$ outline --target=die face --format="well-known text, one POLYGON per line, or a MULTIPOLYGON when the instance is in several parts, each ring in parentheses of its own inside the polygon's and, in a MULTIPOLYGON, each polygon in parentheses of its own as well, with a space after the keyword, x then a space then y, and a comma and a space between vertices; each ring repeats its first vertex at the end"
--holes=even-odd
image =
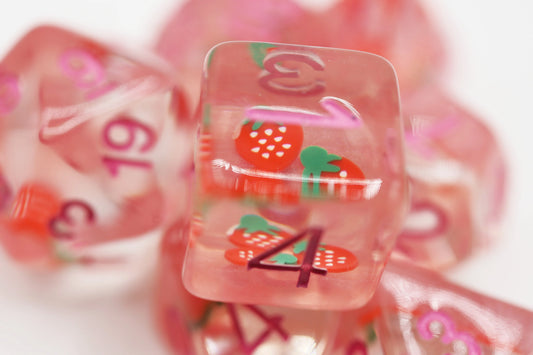
POLYGON ((505 162, 495 137, 485 125, 470 113, 456 104, 435 88, 424 88, 415 94, 406 96, 403 105, 406 133, 406 143, 407 169, 410 179, 412 196, 410 213, 405 227, 398 239, 396 250, 420 264, 430 268, 439 269, 453 265, 469 256, 478 248, 487 244, 495 237, 504 205, 505 183, 505 162))
POLYGON ((372 294, 403 216, 406 199, 405 178, 403 171, 401 121, 399 115, 396 79, 389 63, 371 54, 322 48, 245 42, 230 42, 214 48, 208 57, 202 101, 202 124, 197 150, 196 229, 192 230, 184 273, 184 281, 189 291, 203 298, 230 302, 267 304, 321 309, 332 308, 353 308, 363 305, 372 294))
MULTIPOLYGON (((119 264, 129 258, 128 248, 118 248, 103 258, 98 256, 101 244, 144 234, 170 222, 188 209, 191 179, 193 123, 186 117, 181 117, 187 110, 180 90, 161 66, 154 62, 139 60, 127 54, 123 54, 87 38, 59 28, 46 26, 36 28, 21 39, 0 63, 0 72, 7 72, 19 79, 19 105, 3 118, 1 127, 2 143, 0 149, 5 185, 13 192, 3 204, 2 213, 6 230, 13 231, 14 220, 8 211, 18 203, 17 196, 23 186, 44 186, 59 203, 59 208, 37 224, 46 232, 32 234, 46 235, 47 247, 53 264, 77 262, 92 266, 98 259, 110 265, 119 264)), ((3 238, 7 249, 15 251, 17 233, 12 232, 3 238)))
POLYGON ((249 355, 270 353, 281 354, 331 354, 339 323, 340 312, 303 310, 256 305, 233 304, 209 301, 192 296, 183 286, 181 276, 181 267, 183 262, 188 233, 188 222, 179 222, 166 233, 162 243, 156 302, 157 318, 160 330, 175 354, 244 354, 249 355))
POLYGON ((191 100, 195 101, 200 93, 200 85, 202 74, 202 63, 208 51, 217 44, 225 41, 246 40, 307 44, 297 32, 298 28, 305 24, 305 19, 310 18, 297 4, 289 0, 262 0, 251 2, 243 0, 221 0, 211 3, 207 7, 202 0, 189 0, 175 13, 163 30, 156 45, 156 51, 169 61, 180 74, 180 80, 183 80, 191 100))
POLYGON ((383 314, 377 320, 378 334, 386 354, 425 353, 430 354, 454 352, 467 354, 529 354, 533 349, 533 343, 530 336, 533 325, 533 313, 529 311, 476 293, 452 284, 433 272, 398 262, 390 262, 384 274, 377 295, 383 314))
POLYGON ((383 1, 361 0, 344 0, 339 2, 325 13, 320 15, 324 20, 324 26, 327 32, 331 46, 366 51, 380 55, 391 61, 397 71, 403 93, 431 80, 441 72, 445 62, 445 50, 442 39, 422 5, 417 0, 401 0, 383 1))

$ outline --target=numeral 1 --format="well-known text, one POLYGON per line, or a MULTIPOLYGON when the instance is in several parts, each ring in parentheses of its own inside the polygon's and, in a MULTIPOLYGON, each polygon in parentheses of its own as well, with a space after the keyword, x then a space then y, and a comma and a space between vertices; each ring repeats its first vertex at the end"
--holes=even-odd
POLYGON ((323 230, 319 228, 310 228, 301 232, 279 244, 275 247, 264 252, 249 260, 248 265, 248 269, 255 268, 282 271, 298 271, 300 272, 296 287, 305 287, 306 288, 308 285, 311 273, 313 273, 324 276, 328 273, 326 269, 318 268, 313 265, 314 259, 319 246, 323 230), (302 239, 308 235, 310 233, 309 241, 304 256, 303 261, 301 265, 287 265, 263 264, 261 261, 281 252, 287 247, 302 239))
POLYGON ((244 333, 235 308, 235 305, 231 304, 226 304, 236 335, 237 335, 242 352, 246 355, 252 355, 257 347, 264 343, 271 333, 276 332, 286 342, 289 338, 288 332, 283 329, 280 324, 284 318, 278 315, 274 316, 268 316, 261 311, 257 306, 251 305, 247 305, 241 306, 246 308, 258 317, 266 324, 267 328, 251 342, 247 344, 244 333))

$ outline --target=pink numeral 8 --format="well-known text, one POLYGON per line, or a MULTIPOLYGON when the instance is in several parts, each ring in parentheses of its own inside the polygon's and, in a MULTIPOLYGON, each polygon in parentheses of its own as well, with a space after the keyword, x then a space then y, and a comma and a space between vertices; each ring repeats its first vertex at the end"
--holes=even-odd
POLYGON ((287 84, 285 79, 298 79, 301 72, 297 69, 292 69, 281 65, 280 63, 286 61, 293 61, 306 64, 316 71, 324 71, 325 65, 319 56, 313 53, 301 52, 293 52, 280 50, 274 51, 266 55, 263 62, 264 70, 260 75, 259 84, 266 89, 277 94, 282 94, 302 96, 306 96, 319 94, 325 90, 325 84, 322 80, 317 79, 309 83, 301 83, 293 85, 287 84))
POLYGON ((446 313, 438 311, 430 311, 421 317, 420 317, 417 323, 417 328, 419 333, 423 339, 428 340, 434 339, 434 334, 430 328, 432 323, 436 322, 442 325, 444 331, 442 336, 440 339, 443 344, 449 344, 455 341, 460 341, 467 347, 469 355, 481 355, 481 347, 475 342, 473 337, 469 333, 457 331, 454 322, 446 313))
POLYGON ((0 73, 0 115, 6 115, 13 111, 19 103, 20 99, 20 91, 18 82, 17 77, 11 74, 5 73, 0 73))
POLYGON ((63 53, 60 58, 59 63, 62 70, 67 76, 75 82, 76 86, 86 89, 93 88, 103 83, 105 79, 105 71, 101 64, 90 54, 84 50, 78 49, 71 49, 64 52, 63 53))

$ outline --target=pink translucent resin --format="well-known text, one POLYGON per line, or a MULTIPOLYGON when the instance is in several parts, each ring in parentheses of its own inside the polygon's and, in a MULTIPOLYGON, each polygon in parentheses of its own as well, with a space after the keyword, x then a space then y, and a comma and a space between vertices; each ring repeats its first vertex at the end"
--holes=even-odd
MULTIPOLYGON (((181 272, 188 231, 187 223, 179 222, 166 232, 163 241, 157 283, 157 291, 155 301, 156 316, 159 329, 173 353, 180 355, 205 355, 209 354, 232 355, 289 354, 333 354, 339 327, 340 313, 331 311, 314 311, 256 305, 230 304, 209 301, 192 296, 182 285, 181 272)), ((347 353, 353 355, 358 353, 347 353)))
POLYGON ((323 41, 328 41, 322 45, 366 51, 380 55, 390 60, 397 71, 402 93, 407 90, 411 90, 422 84, 431 81, 441 73, 445 63, 445 47, 442 39, 432 20, 418 0, 386 0, 382 1, 366 0, 342 0, 324 13, 318 15, 323 19, 323 27, 318 32, 322 33, 323 41))
POLYGON ((533 312, 471 291, 448 282, 436 273, 399 262, 389 262, 375 297, 381 308, 381 314, 376 323, 379 338, 386 354, 467 354, 471 355, 510 354, 529 354, 533 352, 533 312))
POLYGON ((257 0, 252 2, 245 0, 223 0, 211 1, 207 7, 204 0, 189 0, 176 11, 165 26, 156 44, 156 50, 174 66, 187 91, 189 98, 196 103, 199 99, 203 60, 209 50, 218 43, 233 40, 262 41, 306 44, 294 31, 298 24, 303 25, 307 16, 306 12, 291 0, 257 0))
POLYGON ((411 210, 404 228, 398 239, 396 247, 397 252, 426 267, 437 269, 451 266, 471 255, 476 249, 489 244, 497 234, 504 203, 506 167, 501 150, 495 137, 488 127, 472 114, 449 98, 441 91, 433 87, 424 87, 410 95, 404 96, 402 104, 405 125, 407 168, 411 186, 411 210))
POLYGON ((184 283, 190 292, 200 297, 218 301, 322 309, 347 309, 363 306, 373 293, 405 215, 407 195, 403 156, 403 130, 399 110, 397 82, 391 65, 378 56, 360 52, 324 48, 248 42, 232 42, 217 46, 209 54, 206 64, 200 114, 202 121, 196 153, 197 183, 194 202, 195 216, 184 267, 184 283))
POLYGON ((107 47, 93 40, 57 27, 40 26, 23 36, 0 62, 0 119, 2 182, 7 187, 2 189, 2 203, 1 241, 10 255, 23 262, 41 265, 45 264, 80 263, 91 265, 98 261, 111 264, 122 261, 126 255, 114 251, 101 256, 92 248, 103 243, 141 235, 168 223, 188 209, 186 201, 191 176, 193 128, 180 90, 169 77, 168 68, 155 60, 140 60, 107 47), (39 202, 53 199, 59 204, 56 211, 44 206, 39 202), (40 254, 32 246, 37 240, 42 245, 40 254), (24 210, 23 214, 12 212, 17 208, 24 210), (28 186, 31 192, 20 194, 28 186))

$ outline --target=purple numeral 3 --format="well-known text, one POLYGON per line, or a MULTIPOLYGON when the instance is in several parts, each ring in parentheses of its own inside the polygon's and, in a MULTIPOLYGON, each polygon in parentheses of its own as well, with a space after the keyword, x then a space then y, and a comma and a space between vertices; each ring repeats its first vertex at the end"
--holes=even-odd
POLYGON ((474 340, 473 336, 466 332, 461 332, 457 331, 454 322, 446 313, 438 311, 430 311, 421 317, 420 317, 417 323, 417 328, 419 333, 423 339, 428 340, 434 339, 434 333, 431 331, 430 326, 434 321, 442 325, 444 331, 442 336, 440 339, 442 343, 447 345, 455 341, 460 341, 468 348, 468 355, 481 355, 481 348, 474 340))
POLYGON ((62 205, 61 209, 58 215, 50 220, 49 225, 50 230, 53 236, 59 239, 73 239, 75 236, 75 229, 81 226, 94 223, 95 219, 95 214, 91 206, 85 202, 80 200, 70 200, 62 205))

